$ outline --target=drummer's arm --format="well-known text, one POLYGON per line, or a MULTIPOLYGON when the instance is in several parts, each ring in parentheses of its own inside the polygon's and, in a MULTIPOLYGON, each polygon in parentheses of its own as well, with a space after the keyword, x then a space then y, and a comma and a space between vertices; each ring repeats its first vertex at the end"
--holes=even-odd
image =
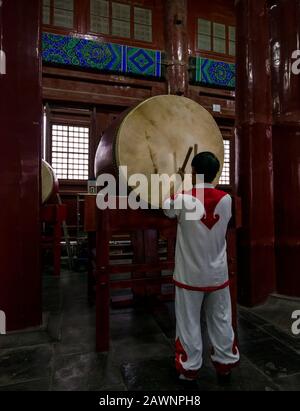
MULTIPOLYGON (((183 204, 180 201, 179 197, 175 193, 175 188, 173 184, 171 187, 170 193, 170 197, 165 200, 163 206, 163 210, 166 216, 170 218, 175 218, 175 217, 179 218, 181 210, 180 204, 183 204)), ((178 173, 183 181, 184 178, 184 173, 179 169, 178 173)))

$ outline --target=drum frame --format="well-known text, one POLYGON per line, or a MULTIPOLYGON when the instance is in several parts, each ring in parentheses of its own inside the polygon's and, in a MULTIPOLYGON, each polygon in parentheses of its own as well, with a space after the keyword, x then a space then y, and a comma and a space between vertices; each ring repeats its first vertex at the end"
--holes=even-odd
MULTIPOLYGON (((95 159, 95 169, 94 171, 96 179, 101 174, 112 174, 117 180, 119 177, 119 170, 120 162, 118 148, 122 126, 128 117, 137 109, 150 101, 157 99, 161 97, 165 97, 165 95, 157 95, 159 96, 154 96, 135 105, 122 112, 112 123, 102 135, 97 151, 95 159)), ((186 97, 172 96, 177 98, 184 99, 196 104, 200 105, 193 100, 191 100, 186 97)), ((134 190, 128 186, 128 194, 134 190)), ((152 203, 148 203, 150 209, 152 203)), ((221 163, 223 168, 223 157, 221 163)), ((212 120, 215 121, 211 115, 212 120)), ((201 107, 206 111, 208 111, 202 107, 201 107)))

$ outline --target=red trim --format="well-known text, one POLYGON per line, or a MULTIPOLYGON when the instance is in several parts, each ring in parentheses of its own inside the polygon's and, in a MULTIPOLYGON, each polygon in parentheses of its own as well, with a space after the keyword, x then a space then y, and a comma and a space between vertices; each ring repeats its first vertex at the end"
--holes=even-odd
POLYGON ((205 188, 204 193, 204 202, 205 214, 202 218, 201 221, 210 231, 220 219, 220 216, 217 214, 215 214, 215 210, 220 201, 228 194, 224 192, 223 191, 212 188, 212 189, 209 188, 205 188))
MULTIPOLYGON (((220 363, 212 360, 212 362, 218 374, 222 375, 226 375, 227 374, 235 367, 239 365, 240 361, 240 360, 237 361, 233 363, 225 364, 220 363)), ((238 353, 238 349, 236 340, 236 336, 234 336, 234 339, 232 347, 232 353, 235 355, 239 354, 238 353)), ((214 347, 212 347, 211 353, 212 357, 215 353, 214 347)))
POLYGON ((181 343, 179 338, 177 338, 175 342, 175 366, 178 373, 183 375, 187 378, 192 379, 196 379, 198 374, 199 370, 185 370, 182 365, 182 363, 186 362, 188 357, 181 343))
POLYGON ((229 280, 227 281, 223 284, 218 286, 206 287, 196 287, 187 285, 179 282, 174 279, 173 280, 173 281, 175 285, 176 286, 187 290, 194 291, 211 292, 220 290, 225 288, 229 286, 229 280))
POLYGON ((232 348, 232 353, 235 355, 237 355, 238 351, 237 343, 236 341, 236 337, 235 335, 234 340, 232 348))

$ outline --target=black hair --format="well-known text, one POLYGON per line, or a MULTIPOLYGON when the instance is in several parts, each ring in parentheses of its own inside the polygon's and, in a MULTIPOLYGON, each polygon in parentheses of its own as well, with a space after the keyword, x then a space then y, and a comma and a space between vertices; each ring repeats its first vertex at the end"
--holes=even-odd
POLYGON ((200 174, 204 175, 204 182, 206 183, 210 183, 214 180, 220 169, 220 163, 218 159, 213 153, 209 152, 203 152, 198 154, 197 154, 192 161, 192 166, 195 170, 196 174, 200 174))

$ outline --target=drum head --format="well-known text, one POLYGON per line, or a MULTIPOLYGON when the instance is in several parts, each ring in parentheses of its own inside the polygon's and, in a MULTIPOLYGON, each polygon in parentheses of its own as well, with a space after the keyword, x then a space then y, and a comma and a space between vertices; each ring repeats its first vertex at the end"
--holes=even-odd
MULTIPOLYGON (((151 174, 166 174, 170 176, 177 172, 178 168, 182 166, 189 148, 197 144, 198 152, 209 151, 214 153, 219 160, 222 167, 214 182, 215 186, 219 180, 223 166, 224 154, 223 138, 217 125, 210 113, 197 103, 187 98, 173 95, 164 95, 151 98, 143 102, 131 111, 124 119, 119 129, 116 141, 115 154, 117 166, 127 166, 128 175, 124 177, 127 181, 130 176, 137 173, 143 173, 149 181, 148 188, 136 187, 133 183, 132 189, 137 191, 141 199, 156 207, 162 207, 163 195, 158 196, 151 194, 151 174)), ((191 174, 191 162, 194 152, 193 152, 188 162, 185 172, 191 174)), ((175 185, 176 189, 180 189, 180 178, 175 185)), ((184 186, 191 189, 191 180, 184 186)))
POLYGON ((52 168, 46 161, 42 160, 42 170, 41 174, 42 192, 42 203, 44 204, 51 196, 54 190, 56 183, 56 178, 54 172, 52 168))

